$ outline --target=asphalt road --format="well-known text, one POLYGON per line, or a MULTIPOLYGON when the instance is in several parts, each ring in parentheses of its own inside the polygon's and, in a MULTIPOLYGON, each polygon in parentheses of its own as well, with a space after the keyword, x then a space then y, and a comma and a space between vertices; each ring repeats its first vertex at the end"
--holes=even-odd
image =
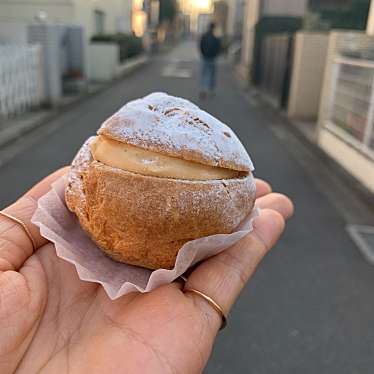
POLYGON ((242 140, 254 160, 257 175, 273 183, 274 189, 288 194, 295 202, 296 212, 282 240, 263 262, 255 276, 244 290, 230 316, 228 328, 219 335, 212 357, 205 372, 219 374, 290 374, 294 373, 313 374, 368 374, 374 372, 374 268, 364 260, 346 232, 347 216, 339 203, 332 198, 335 193, 335 185, 317 180, 322 167, 308 162, 301 145, 279 124, 277 119, 254 101, 248 101, 236 84, 229 66, 220 64, 220 89, 215 98, 205 101, 199 101, 197 83, 198 63, 193 44, 187 42, 168 55, 157 58, 153 62, 117 84, 60 116, 36 132, 19 141, 19 153, 0 169, 0 206, 6 206, 45 175, 59 167, 68 164, 84 140, 96 130, 102 121, 129 100, 143 96, 153 91, 163 91, 190 99, 230 125, 242 140))

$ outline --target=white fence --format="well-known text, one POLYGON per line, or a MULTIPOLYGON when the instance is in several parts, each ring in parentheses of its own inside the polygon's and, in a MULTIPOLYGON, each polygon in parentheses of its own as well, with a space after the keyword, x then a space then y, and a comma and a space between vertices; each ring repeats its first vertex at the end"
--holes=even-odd
POLYGON ((23 112, 28 109, 39 105, 43 99, 44 86, 42 68, 42 49, 38 46, 12 45, 0 45, 0 116, 7 117, 23 112))

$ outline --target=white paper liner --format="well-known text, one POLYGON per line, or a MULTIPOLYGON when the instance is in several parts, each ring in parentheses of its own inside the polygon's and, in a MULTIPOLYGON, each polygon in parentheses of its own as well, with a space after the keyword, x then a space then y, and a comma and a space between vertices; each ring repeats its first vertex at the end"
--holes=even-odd
POLYGON ((41 235, 50 241, 55 245, 57 256, 73 264, 77 271, 79 278, 84 281, 96 282, 102 285, 110 299, 114 300, 128 293, 136 291, 148 292, 162 285, 170 283, 182 275, 192 266, 198 262, 219 253, 235 244, 252 230, 252 221, 259 214, 256 208, 233 234, 219 234, 192 240, 183 245, 178 254, 174 268, 170 270, 164 269, 152 270, 116 262, 105 255, 89 237, 80 226, 77 217, 68 210, 65 204, 64 192, 66 183, 65 178, 61 178, 52 185, 52 189, 38 201, 38 206, 32 218, 32 222, 40 228, 41 235))

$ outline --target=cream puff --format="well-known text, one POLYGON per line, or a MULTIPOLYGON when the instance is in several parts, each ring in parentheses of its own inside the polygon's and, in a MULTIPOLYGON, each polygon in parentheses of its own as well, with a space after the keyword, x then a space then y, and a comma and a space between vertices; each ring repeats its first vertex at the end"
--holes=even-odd
POLYGON ((253 209, 255 198, 255 186, 252 173, 253 165, 244 147, 230 128, 189 101, 162 93, 153 93, 141 99, 130 102, 102 124, 96 136, 89 139, 82 147, 73 161, 65 194, 67 207, 76 214, 82 227, 104 252, 114 260, 151 269, 172 268, 179 250, 187 241, 215 234, 227 234, 232 232, 253 209))

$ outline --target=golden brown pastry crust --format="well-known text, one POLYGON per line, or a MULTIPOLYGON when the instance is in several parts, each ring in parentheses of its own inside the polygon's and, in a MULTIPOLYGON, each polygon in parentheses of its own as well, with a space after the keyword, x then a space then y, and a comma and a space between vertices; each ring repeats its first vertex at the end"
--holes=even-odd
POLYGON ((152 269, 173 267, 178 250, 189 240, 214 234, 232 232, 251 211, 255 200, 255 187, 252 174, 242 178, 225 180, 197 181, 180 180, 145 176, 110 167, 93 160, 89 148, 92 138, 83 146, 73 162, 66 191, 66 202, 69 209, 77 215, 81 225, 96 243, 110 256, 115 260, 152 269))

